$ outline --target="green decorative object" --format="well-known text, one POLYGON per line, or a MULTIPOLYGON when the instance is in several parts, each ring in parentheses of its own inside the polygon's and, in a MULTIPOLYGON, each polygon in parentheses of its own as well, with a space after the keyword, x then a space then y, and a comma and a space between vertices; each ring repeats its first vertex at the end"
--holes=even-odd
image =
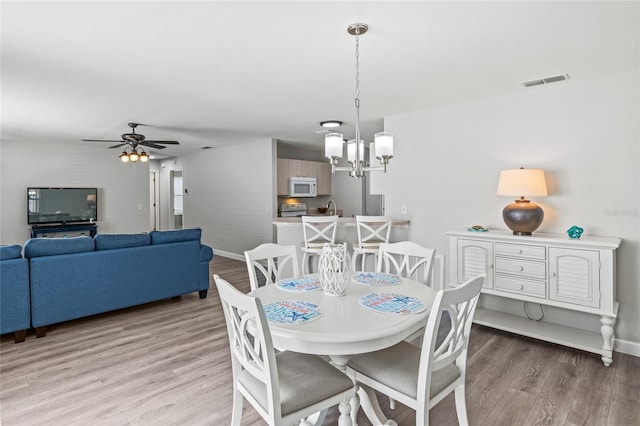
POLYGON ((580 227, 576 226, 572 226, 568 231, 567 229, 567 233, 570 238, 579 239, 584 231, 584 229, 580 227))

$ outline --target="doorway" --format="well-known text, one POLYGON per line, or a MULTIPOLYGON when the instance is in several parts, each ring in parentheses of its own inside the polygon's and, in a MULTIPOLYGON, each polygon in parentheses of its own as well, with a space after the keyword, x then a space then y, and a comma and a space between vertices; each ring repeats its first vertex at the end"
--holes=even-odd
POLYGON ((170 173, 170 191, 171 209, 173 217, 172 224, 174 229, 183 229, 183 180, 182 171, 176 170, 172 170, 170 173))
POLYGON ((158 202, 159 188, 158 171, 150 171, 149 189, 150 199, 150 230, 158 230, 158 227, 160 219, 159 207, 158 202))

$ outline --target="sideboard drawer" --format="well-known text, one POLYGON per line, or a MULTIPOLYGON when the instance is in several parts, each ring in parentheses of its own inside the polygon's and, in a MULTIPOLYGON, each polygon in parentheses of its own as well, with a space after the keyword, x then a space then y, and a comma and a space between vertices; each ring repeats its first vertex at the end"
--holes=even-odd
POLYGON ((546 279, 546 263, 519 259, 515 259, 499 257, 496 256, 495 261, 495 268, 496 274, 500 273, 511 274, 524 275, 535 278, 546 279))
POLYGON ((519 294, 523 294, 531 296, 545 298, 546 296, 546 282, 541 282, 529 281, 511 278, 500 276, 496 276, 495 281, 495 290, 506 291, 519 294))
POLYGON ((535 246, 518 244, 496 243, 495 246, 495 254, 500 255, 519 256, 543 260, 546 259, 546 247, 542 246, 535 246))

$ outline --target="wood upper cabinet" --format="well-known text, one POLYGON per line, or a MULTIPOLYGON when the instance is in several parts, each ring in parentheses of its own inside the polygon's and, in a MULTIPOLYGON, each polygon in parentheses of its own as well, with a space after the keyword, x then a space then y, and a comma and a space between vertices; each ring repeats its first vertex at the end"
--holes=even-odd
POLYGON ((316 169, 317 187, 317 195, 331 195, 332 189, 332 182, 331 165, 327 162, 315 162, 316 169))
POLYGON ((289 165, 290 159, 278 158, 277 161, 277 196, 284 196, 288 195, 288 185, 289 169, 289 165))
POLYGON ((288 177, 316 177, 317 181, 317 195, 331 195, 331 168, 330 163, 291 159, 277 158, 277 190, 278 196, 284 196, 288 195, 288 177))

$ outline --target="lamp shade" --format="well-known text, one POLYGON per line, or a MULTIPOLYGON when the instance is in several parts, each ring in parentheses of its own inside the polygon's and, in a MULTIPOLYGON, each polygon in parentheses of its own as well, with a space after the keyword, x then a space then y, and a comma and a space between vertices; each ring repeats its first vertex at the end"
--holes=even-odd
MULTIPOLYGON (((348 162, 352 163, 356 162, 356 146, 355 139, 347 141, 347 158, 348 162)), ((362 161, 364 160, 364 142, 360 139, 359 148, 359 160, 362 161)))
POLYGON ((526 196, 533 197, 540 197, 547 196, 547 189, 543 169, 522 169, 513 169, 501 171, 497 191, 497 195, 506 196, 515 196, 522 197, 526 196))
POLYGON ((393 134, 388 132, 381 132, 374 135, 375 148, 375 152, 376 158, 387 157, 393 157, 393 134))
POLYGON ((343 140, 343 134, 339 133, 332 132, 325 135, 325 158, 342 158, 342 154, 343 146, 342 148, 343 140))

